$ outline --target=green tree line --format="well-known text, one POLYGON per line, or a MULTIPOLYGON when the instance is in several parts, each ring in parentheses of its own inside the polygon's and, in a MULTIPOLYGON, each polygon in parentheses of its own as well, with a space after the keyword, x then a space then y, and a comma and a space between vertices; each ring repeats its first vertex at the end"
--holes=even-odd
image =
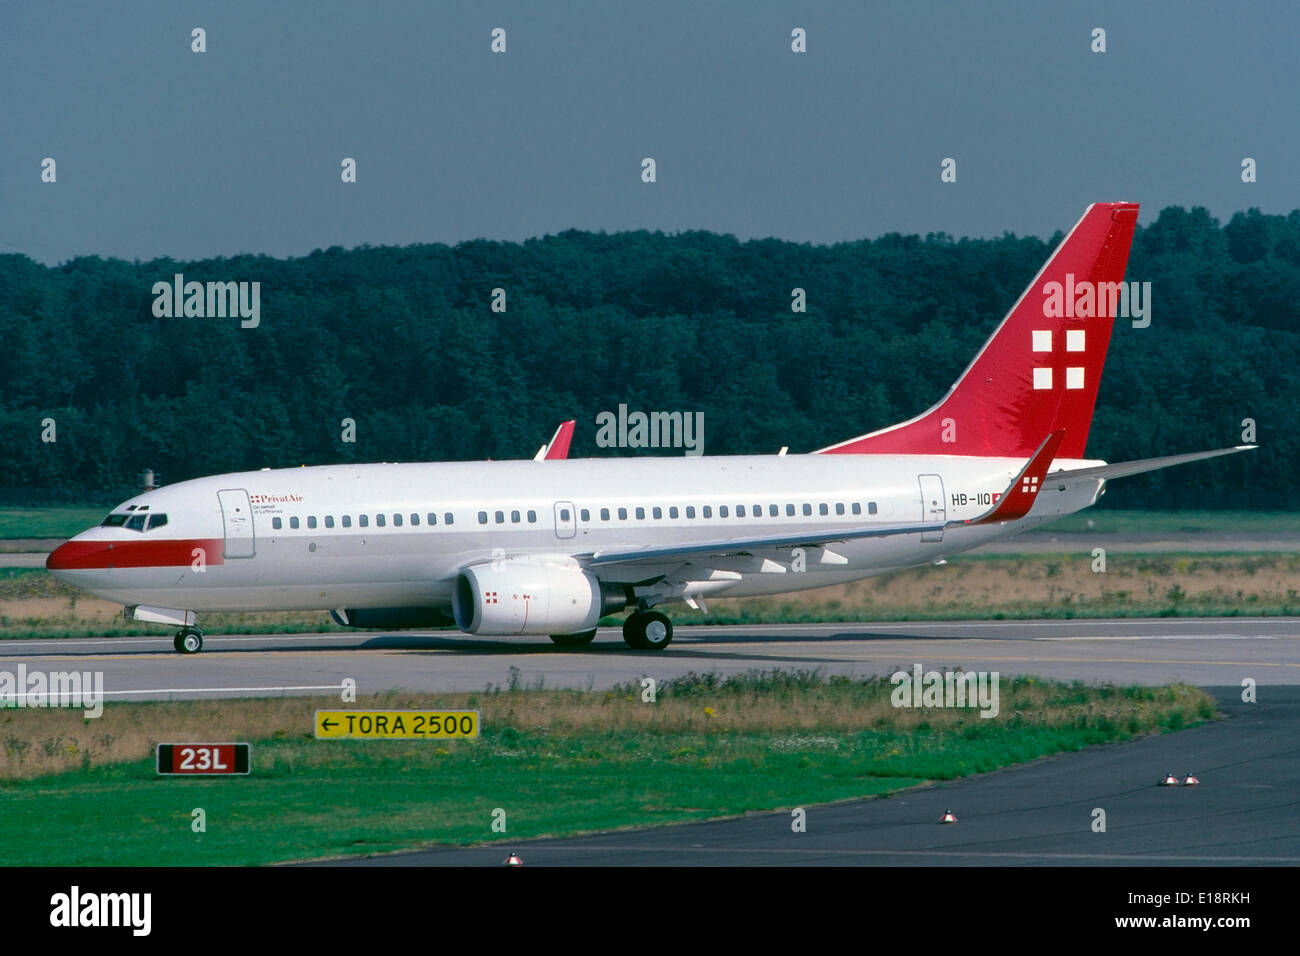
MULTIPOLYGON (((618 409, 704 412, 706 455, 807 451, 908 418, 930 406, 953 383, 1062 236, 955 240, 946 234, 899 235, 825 245, 688 233, 570 231, 520 243, 491 241, 325 250, 285 260, 252 255, 187 262, 78 258, 50 268, 21 255, 0 255, 0 496, 109 502, 132 491, 143 468, 155 469, 165 482, 234 470, 341 462, 529 457, 562 419, 577 418, 572 456, 669 453, 597 448, 596 414, 618 409), (153 286, 178 274, 196 282, 260 281, 260 325, 242 329, 239 318, 157 317, 153 286), (807 312, 790 310, 795 287, 806 290, 807 312), (505 289, 505 312, 491 310, 494 288, 505 289), (343 442, 345 417, 355 420, 355 442, 343 442)), ((1260 451, 1115 483, 1107 502, 1128 507, 1281 509, 1299 506, 1300 446, 1292 430, 1300 387, 1300 209, 1282 217, 1249 210, 1222 225, 1202 208, 1169 207, 1135 235, 1127 278, 1153 283, 1150 328, 1117 320, 1089 443, 1089 456, 1119 461, 1242 443, 1243 419, 1255 420, 1260 451)))

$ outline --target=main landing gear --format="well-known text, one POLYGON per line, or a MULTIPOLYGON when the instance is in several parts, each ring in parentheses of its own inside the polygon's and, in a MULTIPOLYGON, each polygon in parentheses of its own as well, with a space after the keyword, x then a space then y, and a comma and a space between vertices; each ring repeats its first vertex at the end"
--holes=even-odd
POLYGON ((188 626, 180 629, 176 634, 173 643, 176 651, 183 654, 195 654, 202 650, 203 642, 202 632, 198 627, 188 626))
POLYGON ((672 623, 668 617, 661 613, 654 611, 638 610, 629 615, 624 622, 623 629, 624 640, 630 648, 641 650, 663 650, 671 643, 673 631, 672 623))

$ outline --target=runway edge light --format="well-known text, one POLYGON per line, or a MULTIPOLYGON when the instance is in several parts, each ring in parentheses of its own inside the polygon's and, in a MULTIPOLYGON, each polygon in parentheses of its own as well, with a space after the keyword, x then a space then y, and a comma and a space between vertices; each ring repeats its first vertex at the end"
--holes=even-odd
POLYGON ((954 824, 958 821, 952 810, 947 810, 943 815, 940 822, 943 824, 954 824))
POLYGON ((1161 784, 1163 786, 1174 786, 1178 785, 1180 781, 1172 772, 1167 773, 1161 784))
POLYGON ((520 857, 519 857, 512 851, 504 862, 504 865, 508 867, 518 867, 524 865, 520 857))
POLYGON ((1185 786, 1194 786, 1199 784, 1199 780, 1189 771, 1182 783, 1185 786))

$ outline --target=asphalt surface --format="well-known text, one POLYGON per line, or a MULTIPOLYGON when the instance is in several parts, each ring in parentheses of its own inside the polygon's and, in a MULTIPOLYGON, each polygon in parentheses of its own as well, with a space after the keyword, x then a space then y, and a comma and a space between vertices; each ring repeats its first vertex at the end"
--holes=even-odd
POLYGON ((793 833, 790 809, 728 820, 608 833, 579 838, 526 841, 470 848, 443 848, 331 862, 339 866, 500 866, 511 850, 528 866, 1036 866, 1296 866, 1300 857, 1300 686, 1263 688, 1256 703, 1243 703, 1239 687, 1212 688, 1228 719, 1183 731, 1051 758, 942 785, 904 791, 896 796, 806 807, 806 833, 793 833), (1197 786, 1159 786, 1159 780, 1168 772, 1196 774, 1197 786), (1105 832, 1094 832, 1098 809, 1104 811, 1105 832), (942 826, 939 818, 951 809, 958 823, 942 826))
POLYGON ((677 626, 673 644, 664 652, 631 652, 616 628, 602 629, 592 646, 579 650, 558 650, 546 637, 508 641, 447 634, 332 634, 208 637, 200 655, 177 655, 169 637, 0 641, 0 671, 17 667, 103 672, 106 699, 136 700, 307 694, 330 696, 346 677, 354 679, 361 694, 398 689, 435 692, 474 692, 493 686, 604 688, 649 676, 662 679, 694 672, 740 673, 753 669, 800 669, 859 676, 890 673, 919 663, 926 669, 943 666, 1091 682, 1153 684, 1180 681, 1200 686, 1239 685, 1246 677, 1261 685, 1300 685, 1300 621, 1282 618, 1001 621, 732 626, 677 626))

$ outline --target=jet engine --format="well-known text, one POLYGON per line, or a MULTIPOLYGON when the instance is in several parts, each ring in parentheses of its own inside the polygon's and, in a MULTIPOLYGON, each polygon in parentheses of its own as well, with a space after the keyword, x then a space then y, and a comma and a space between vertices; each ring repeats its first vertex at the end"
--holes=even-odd
POLYGON ((575 563, 521 558, 513 558, 467 567, 458 576, 453 595, 453 612, 457 627, 468 633, 486 635, 571 634, 594 629, 602 616, 624 610, 632 600, 627 587, 603 583, 575 563))

